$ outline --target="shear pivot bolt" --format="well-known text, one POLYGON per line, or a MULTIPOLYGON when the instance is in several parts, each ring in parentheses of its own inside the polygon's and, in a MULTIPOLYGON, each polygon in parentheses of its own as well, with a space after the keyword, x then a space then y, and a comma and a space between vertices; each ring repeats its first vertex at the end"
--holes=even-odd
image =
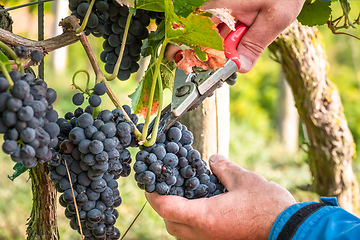
POLYGON ((190 91, 190 86, 188 85, 184 85, 176 89, 175 96, 177 97, 181 97, 189 93, 190 91))

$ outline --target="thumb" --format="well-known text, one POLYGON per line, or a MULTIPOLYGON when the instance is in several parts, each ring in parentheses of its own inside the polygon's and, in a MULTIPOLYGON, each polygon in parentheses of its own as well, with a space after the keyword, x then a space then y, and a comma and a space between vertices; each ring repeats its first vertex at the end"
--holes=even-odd
POLYGON ((241 178, 244 173, 248 172, 247 170, 234 163, 230 161, 225 157, 223 155, 215 154, 216 155, 212 155, 209 159, 210 168, 212 172, 216 175, 219 180, 224 186, 229 191, 233 190, 237 188, 241 185, 241 178))
POLYGON ((291 22, 293 19, 288 17, 281 20, 277 20, 275 19, 283 16, 279 16, 273 17, 270 12, 265 11, 261 11, 249 28, 240 41, 237 50, 239 54, 241 63, 241 69, 238 71, 241 73, 245 73, 251 70, 260 57, 264 51, 276 38, 291 22), (269 21, 270 18, 275 18, 271 21, 269 21))

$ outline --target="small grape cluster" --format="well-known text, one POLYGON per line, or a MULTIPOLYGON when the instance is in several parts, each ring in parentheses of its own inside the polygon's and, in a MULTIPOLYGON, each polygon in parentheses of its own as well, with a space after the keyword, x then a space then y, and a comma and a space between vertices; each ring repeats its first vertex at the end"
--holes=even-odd
MULTIPOLYGON (((85 31, 88 36, 91 32, 96 37, 104 37, 103 47, 104 51, 100 55, 101 61, 105 63, 105 71, 111 75, 114 71, 115 65, 120 54, 127 19, 129 12, 128 7, 124 5, 122 6, 115 1, 109 0, 100 0, 96 1, 89 18, 85 31)), ((149 33, 147 27, 150 23, 150 19, 156 19, 156 23, 159 24, 164 18, 164 12, 155 12, 137 9, 136 14, 132 17, 122 59, 117 77, 121 80, 125 80, 129 79, 131 74, 137 72, 139 68, 138 62, 140 58, 141 49, 143 42, 143 40, 147 38, 149 33)), ((90 5, 86 0, 69 0, 69 7, 73 15, 80 19, 80 24, 84 19, 85 15, 90 5)))
MULTIPOLYGON (((105 94, 107 90, 105 84, 101 83, 97 83, 94 87, 92 93, 88 99, 89 106, 88 104, 86 111, 87 112, 92 113, 93 109, 94 108, 100 106, 101 102, 101 96, 105 94)), ((83 104, 84 102, 84 93, 78 93, 75 93, 72 98, 72 101, 74 105, 79 106, 83 104)))
POLYGON ((9 74, 13 83, 12 88, 4 76, 0 76, 0 133, 3 133, 4 142, 2 148, 6 154, 10 154, 11 158, 14 162, 21 162, 27 168, 35 167, 39 163, 44 163, 50 160, 52 155, 51 148, 56 146, 58 142, 57 136, 61 130, 56 123, 58 119, 58 114, 51 104, 55 102, 57 95, 55 90, 48 87, 45 81, 35 77, 29 73, 22 74, 16 70, 12 70, 9 74))
POLYGON ((139 187, 149 193, 156 192, 161 195, 175 195, 184 197, 191 199, 214 196, 224 192, 225 188, 219 181, 216 176, 210 173, 206 166, 206 162, 202 160, 199 152, 192 148, 193 135, 185 126, 177 121, 167 132, 162 135, 152 147, 145 147, 136 154, 136 161, 133 166, 135 173, 135 178, 139 187))
MULTIPOLYGON (((87 24, 85 28, 85 34, 88 35, 92 34, 96 37, 102 37, 105 31, 104 27, 104 23, 108 20, 109 16, 109 10, 112 6, 108 4, 107 0, 100 0, 96 1, 90 14, 87 24)), ((72 15, 75 15, 80 21, 81 25, 87 12, 90 6, 87 0, 69 0, 69 8, 72 12, 72 15)))
MULTIPOLYGON (((127 35, 125 48, 118 75, 118 79, 123 80, 129 79, 130 75, 139 69, 138 61, 140 57, 142 41, 148 37, 148 31, 147 27, 150 23, 150 18, 148 15, 148 11, 141 10, 137 10, 137 14, 132 17, 128 33, 127 35)), ((113 73, 115 65, 119 55, 122 44, 127 18, 129 12, 128 7, 124 6, 115 7, 119 12, 114 11, 110 13, 110 17, 106 23, 104 24, 105 30, 103 46, 104 51, 101 53, 100 58, 105 64, 105 71, 109 73, 113 73)))
POLYGON ((31 60, 31 61, 35 63, 38 63, 42 61, 44 56, 43 57, 43 53, 39 50, 35 49, 31 51, 25 46, 21 45, 15 47, 14 51, 18 58, 19 57, 21 59, 27 59, 29 56, 31 60))
MULTIPOLYGON (((80 229, 76 213, 76 207, 77 207, 83 234, 87 237, 84 239, 106 239, 111 240, 120 238, 120 231, 114 225, 118 217, 118 213, 116 207, 120 206, 122 201, 116 179, 129 176, 131 169, 130 164, 132 160, 130 152, 126 149, 130 146, 136 146, 135 136, 133 135, 134 127, 133 123, 125 120, 125 116, 123 111, 119 109, 101 111, 94 119, 89 112, 84 112, 82 108, 77 108, 74 113, 68 112, 64 118, 60 118, 57 122, 60 128, 59 141, 60 144, 53 150, 52 160, 50 162, 50 177, 55 184, 55 187, 58 192, 62 193, 59 199, 60 204, 65 208, 65 215, 70 221, 71 228, 80 232, 80 229), (73 198, 71 186, 73 187, 76 203, 73 198)), ((123 106, 124 110, 135 120, 137 116, 131 113, 131 109, 127 106, 123 106)))

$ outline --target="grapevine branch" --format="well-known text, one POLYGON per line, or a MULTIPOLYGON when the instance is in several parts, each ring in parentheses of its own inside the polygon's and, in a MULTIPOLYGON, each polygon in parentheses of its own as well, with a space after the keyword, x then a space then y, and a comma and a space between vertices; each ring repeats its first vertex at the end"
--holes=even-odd
POLYGON ((25 38, 12 33, 3 29, 0 29, 0 40, 5 43, 12 46, 16 46, 23 45, 29 48, 30 51, 36 49, 41 51, 46 54, 55 50, 69 45, 75 43, 79 40, 79 36, 77 36, 72 25, 70 25, 77 21, 77 18, 74 16, 68 16, 59 25, 63 26, 64 32, 60 35, 41 41, 37 41, 25 38))
POLYGON ((342 15, 334 20, 333 21, 332 16, 330 16, 330 20, 328 21, 327 22, 328 27, 334 35, 335 34, 343 34, 354 38, 358 40, 360 40, 360 37, 344 32, 340 32, 337 30, 342 29, 348 29, 350 26, 355 28, 354 24, 360 25, 360 12, 358 16, 354 21, 354 23, 351 23, 351 21, 349 21, 348 16, 345 14, 342 15), (343 25, 339 26, 338 26, 339 24, 343 19, 344 21, 343 25), (348 23, 350 22, 351 24, 348 23))

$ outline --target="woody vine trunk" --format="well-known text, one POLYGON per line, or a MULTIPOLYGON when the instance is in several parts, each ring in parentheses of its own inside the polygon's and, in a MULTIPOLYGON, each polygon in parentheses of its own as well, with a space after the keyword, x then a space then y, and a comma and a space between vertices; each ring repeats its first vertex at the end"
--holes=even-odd
POLYGON ((49 172, 47 164, 40 164, 30 170, 30 176, 32 184, 33 204, 31 214, 28 221, 27 236, 27 240, 59 240, 59 234, 57 225, 56 208, 56 193, 52 182, 49 177, 49 172))
MULTIPOLYGON (((50 179, 47 164, 37 164, 39 165, 29 170, 29 174, 31 181, 32 186, 33 204, 31 214, 28 220, 27 237, 27 239, 35 240, 58 240, 59 238, 56 215, 56 193, 54 185, 50 179)), ((0 14, 0 28, 4 29, 11 32, 12 30, 12 20, 9 14, 5 12, 0 14)), ((4 8, 1 4, 0 9, 4 8)))
POLYGON ((327 72, 328 63, 326 59, 326 55, 322 37, 317 28, 312 28, 304 26, 295 21, 291 26, 284 31, 270 46, 270 50, 275 56, 280 63, 294 95, 295 103, 301 119, 306 127, 309 138, 308 161, 313 178, 313 182, 309 186, 308 190, 315 192, 322 196, 336 196, 340 206, 351 212, 357 212, 359 208, 358 204, 359 200, 359 194, 358 183, 352 169, 352 163, 356 153, 354 140, 348 126, 339 94, 335 85, 328 79, 327 72))

